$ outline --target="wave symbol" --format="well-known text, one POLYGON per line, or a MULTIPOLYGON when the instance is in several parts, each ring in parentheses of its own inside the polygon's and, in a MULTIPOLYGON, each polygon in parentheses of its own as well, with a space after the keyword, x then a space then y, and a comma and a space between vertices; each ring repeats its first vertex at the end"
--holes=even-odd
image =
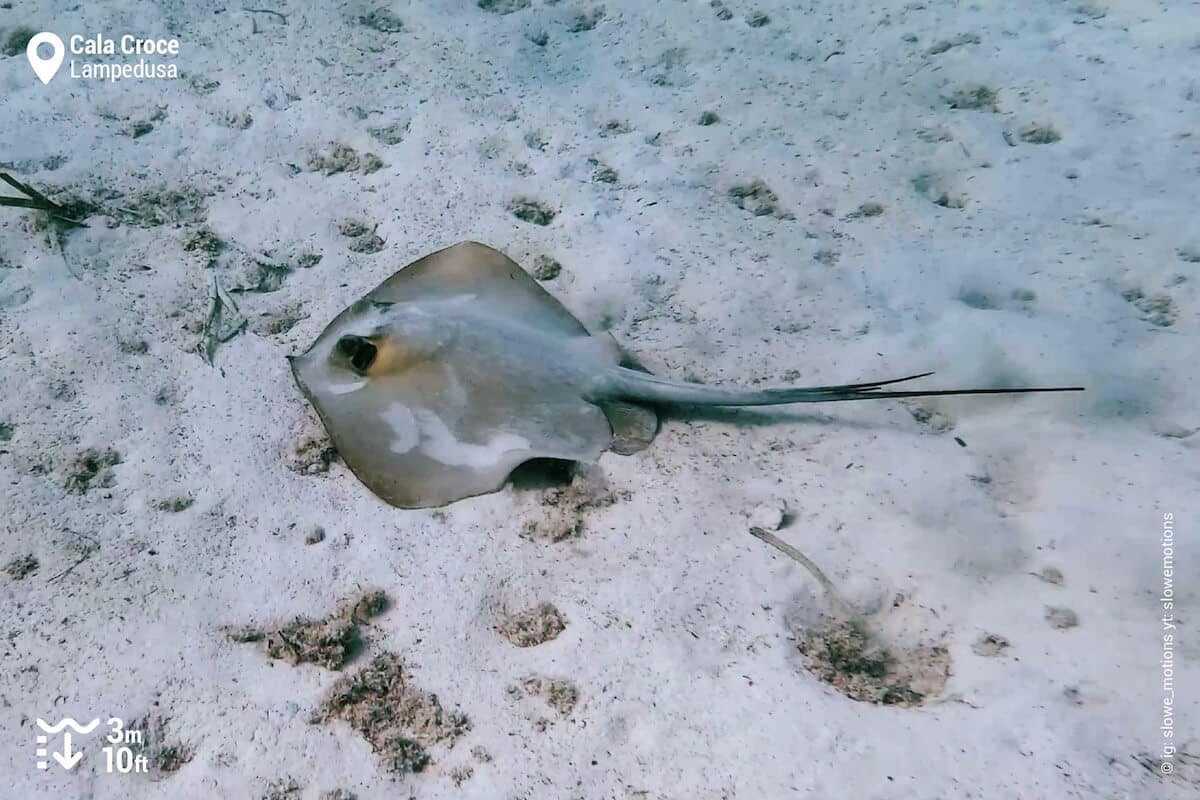
POLYGON ((49 734, 56 734, 69 727, 79 734, 89 734, 96 728, 100 721, 98 718, 93 720, 86 725, 81 725, 72 718, 65 718, 55 725, 50 725, 40 718, 36 720, 39 727, 45 732, 49 734))

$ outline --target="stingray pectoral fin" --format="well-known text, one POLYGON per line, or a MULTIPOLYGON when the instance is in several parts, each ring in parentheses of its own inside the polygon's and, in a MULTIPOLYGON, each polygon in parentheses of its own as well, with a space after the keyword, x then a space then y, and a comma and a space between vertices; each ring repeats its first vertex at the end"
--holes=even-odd
POLYGON ((789 387, 754 390, 731 389, 670 380, 619 367, 609 371, 607 384, 601 393, 613 398, 636 402, 714 406, 750 406, 938 396, 1083 391, 1083 387, 1036 387, 887 391, 879 391, 880 387, 912 380, 932 374, 926 373, 883 381, 813 387, 789 387))
MULTIPOLYGON (((346 465, 367 488, 390 505, 402 508, 438 507, 460 499, 497 490, 502 486, 508 475, 524 458, 513 459, 511 465, 494 458, 489 465, 481 464, 466 466, 443 463, 415 448, 406 452, 395 452, 392 448, 394 430, 385 427, 365 425, 354 429, 340 428, 331 436, 346 465)), ((412 439, 418 439, 419 435, 414 426, 412 439)))
POLYGON ((492 308, 542 329, 572 336, 588 336, 586 329, 564 306, 544 289, 516 263, 498 250, 477 242, 466 241, 425 256, 411 263, 391 276, 368 294, 365 299, 383 303, 404 302, 441 296, 479 295, 492 308))
POLYGON ((394 405, 374 421, 363 417, 348 425, 329 425, 332 438, 350 469, 369 489, 391 505, 406 508, 435 507, 501 489, 515 468, 532 459, 595 460, 610 442, 607 426, 599 410, 592 406, 593 416, 587 419, 572 418, 568 412, 559 415, 560 424, 573 426, 574 440, 559 438, 535 428, 523 430, 521 425, 500 427, 464 425, 463 421, 445 420, 435 410, 394 405))
POLYGON ((601 409, 562 386, 527 387, 512 374, 470 371, 451 354, 413 362, 404 369, 371 374, 373 363, 362 376, 332 367, 327 359, 298 358, 291 360, 296 379, 317 410, 343 461, 362 483, 390 505, 406 508, 434 507, 501 489, 515 467, 535 457, 593 461, 608 447, 613 435, 601 409))
POLYGON ((378 379, 348 391, 335 384, 308 392, 340 456, 356 477, 381 499, 394 506, 405 508, 437 507, 464 498, 499 490, 515 467, 539 454, 534 442, 518 434, 442 418, 435 408, 429 408, 424 391, 437 381, 408 374, 408 386, 393 378, 378 379))

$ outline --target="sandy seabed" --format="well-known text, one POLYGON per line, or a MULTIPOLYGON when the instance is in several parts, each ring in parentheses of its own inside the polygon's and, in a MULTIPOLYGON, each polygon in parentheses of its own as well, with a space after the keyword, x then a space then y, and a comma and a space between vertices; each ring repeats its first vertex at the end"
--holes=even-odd
POLYGON ((1200 281, 1200 9, 1195 2, 626 1, 300 2, 70 2, 15 0, 0 4, 0 168, 84 217, 87 228, 62 228, 39 212, 0 208, 0 796, 7 798, 1028 798, 1184 798, 1199 788, 1196 518, 1200 518, 1197 285, 1200 281), (654 446, 630 457, 608 454, 565 485, 531 482, 433 511, 399 511, 376 500, 336 457, 284 358, 303 350, 338 311, 413 258, 467 238, 508 252, 593 330, 607 330, 659 375, 743 386, 846 383, 936 370, 925 386, 1086 385, 1084 394, 840 404, 667 416, 654 446), (69 61, 47 86, 32 76, 22 41, 40 31, 179 39, 178 57, 138 57, 178 67, 179 79, 73 80, 69 61), (39 769, 38 718, 102 722, 73 741, 80 763, 39 769), (149 771, 109 775, 103 750, 110 717, 142 735, 128 754, 149 771), (1164 603, 1164 514, 1171 514, 1171 608, 1164 603), (1164 664, 1171 664, 1170 738, 1164 738, 1164 664), (231 303, 210 320, 213 279, 231 303), (815 570, 771 543, 795 547, 815 570))

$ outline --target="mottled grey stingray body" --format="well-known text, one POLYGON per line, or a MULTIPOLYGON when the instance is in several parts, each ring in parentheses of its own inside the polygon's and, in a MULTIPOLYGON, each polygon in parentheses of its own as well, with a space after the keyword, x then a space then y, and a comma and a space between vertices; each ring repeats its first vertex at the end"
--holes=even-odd
POLYGON ((597 379, 620 362, 619 350, 609 336, 594 336, 524 271, 500 252, 476 243, 462 243, 415 261, 341 313, 304 355, 291 360, 296 381, 313 402, 344 461, 371 490, 391 504, 403 507, 436 506, 501 488, 514 468, 535 457, 593 461, 613 444, 614 424, 626 452, 648 443, 658 424, 652 411, 592 397, 597 379))
POLYGON ((967 393, 1058 391, 1063 389, 1004 389, 880 392, 879 387, 894 381, 837 386, 743 391, 665 380, 622 365, 620 349, 608 334, 594 336, 512 260, 486 245, 466 241, 414 261, 337 316, 303 355, 290 359, 295 380, 315 407, 345 463, 373 492, 392 505, 409 508, 438 506, 501 488, 514 468, 535 457, 593 462, 606 449, 628 454, 648 445, 657 431, 656 404, 755 405, 967 393))

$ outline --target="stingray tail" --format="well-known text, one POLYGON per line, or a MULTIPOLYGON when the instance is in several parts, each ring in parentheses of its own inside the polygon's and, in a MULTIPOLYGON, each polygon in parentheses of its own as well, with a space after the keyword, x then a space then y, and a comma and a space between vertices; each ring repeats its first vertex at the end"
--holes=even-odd
POLYGON ((750 406, 953 395, 1006 394, 1043 392, 1084 391, 1082 387, 1009 388, 880 391, 880 387, 912 380, 934 374, 930 372, 890 380, 853 384, 814 387, 774 388, 755 390, 717 387, 666 379, 625 368, 615 368, 608 375, 607 395, 614 398, 660 404, 712 406, 750 406))

